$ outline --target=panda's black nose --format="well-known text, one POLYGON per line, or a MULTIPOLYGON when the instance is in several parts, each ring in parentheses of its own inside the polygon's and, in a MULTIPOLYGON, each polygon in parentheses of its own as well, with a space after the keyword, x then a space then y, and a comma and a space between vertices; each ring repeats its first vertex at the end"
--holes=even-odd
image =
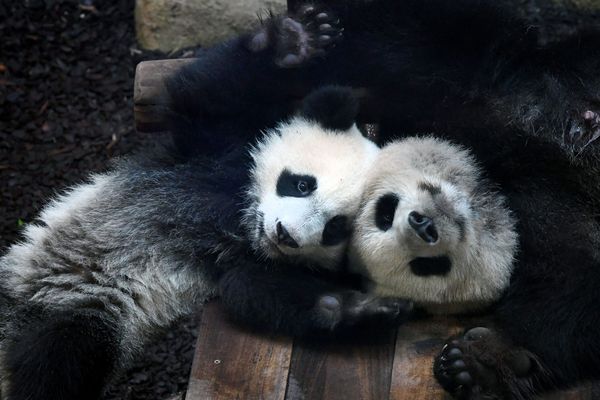
POLYGON ((415 231, 421 239, 430 244, 435 243, 438 239, 438 233, 436 228, 432 219, 417 212, 414 211, 409 214, 408 219, 409 224, 415 231))
POLYGON ((276 227, 278 243, 284 245, 288 246, 292 248, 298 248, 299 246, 297 242, 292 238, 287 230, 282 224, 280 221, 276 223, 276 227))

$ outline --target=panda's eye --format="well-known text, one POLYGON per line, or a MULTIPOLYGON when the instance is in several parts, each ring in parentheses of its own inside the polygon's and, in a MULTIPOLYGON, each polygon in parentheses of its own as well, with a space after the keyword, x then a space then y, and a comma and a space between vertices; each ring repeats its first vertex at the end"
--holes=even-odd
POLYGON ((395 194, 389 193, 380 197, 377 201, 375 209, 375 225, 381 230, 386 231, 392 227, 393 223, 396 209, 399 202, 399 197, 395 194))
POLYGON ((297 184, 297 188, 300 193, 303 194, 307 194, 309 190, 309 186, 308 186, 307 182, 303 181, 299 181, 297 184))
POLYGON ((307 197, 317 189, 317 180, 314 176, 295 174, 284 168, 277 181, 276 186, 277 195, 281 197, 307 197))

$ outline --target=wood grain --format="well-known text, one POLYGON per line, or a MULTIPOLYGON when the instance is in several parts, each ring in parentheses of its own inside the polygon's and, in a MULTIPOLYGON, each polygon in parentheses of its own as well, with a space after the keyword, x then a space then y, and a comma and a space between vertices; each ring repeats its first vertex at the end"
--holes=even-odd
POLYGON ((165 82, 167 77, 174 73, 177 69, 196 60, 195 58, 189 58, 187 59, 178 59, 147 61, 139 63, 136 69, 134 84, 134 116, 136 125, 136 129, 140 132, 158 132, 166 130, 164 119, 164 107, 166 96, 165 82))
POLYGON ((286 399, 291 400, 305 399, 342 400, 354 399, 367 400, 382 400, 387 398, 393 359, 395 333, 391 332, 373 333, 367 342, 355 344, 352 340, 320 342, 318 343, 300 342, 295 343, 289 377, 289 381, 286 399))
POLYGON ((227 399, 260 400, 284 400, 292 349, 292 340, 263 336, 242 330, 227 320, 219 304, 215 302, 205 306, 202 317, 199 334, 186 400, 223 400, 227 399))
POLYGON ((450 399, 436 382, 432 372, 432 366, 434 357, 441 349, 447 338, 462 331, 464 326, 456 319, 439 317, 420 321, 414 321, 399 328, 396 340, 395 353, 391 379, 389 400, 425 400, 450 399))
POLYGON ((574 389, 566 390, 544 396, 539 399, 541 400, 595 400, 600 398, 600 392, 598 384, 586 383, 588 384, 583 384, 574 389))

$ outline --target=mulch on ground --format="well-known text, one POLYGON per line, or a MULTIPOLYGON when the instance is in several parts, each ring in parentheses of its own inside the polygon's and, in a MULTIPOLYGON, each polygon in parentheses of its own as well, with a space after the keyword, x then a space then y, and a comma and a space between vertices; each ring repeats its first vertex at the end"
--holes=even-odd
MULTIPOLYGON (((90 172, 103 171, 109 167, 111 158, 131 151, 152 140, 152 136, 135 133, 134 127, 132 92, 135 64, 143 58, 166 58, 159 54, 146 54, 136 49, 133 14, 134 0, 70 0, 0 0, 0 217, 0 255, 12 243, 18 240, 22 226, 32 220, 52 195, 83 180, 90 172)), ((104 399, 163 399, 186 388, 192 359, 196 328, 195 318, 182 321, 148 347, 145 355, 111 385, 104 399)))

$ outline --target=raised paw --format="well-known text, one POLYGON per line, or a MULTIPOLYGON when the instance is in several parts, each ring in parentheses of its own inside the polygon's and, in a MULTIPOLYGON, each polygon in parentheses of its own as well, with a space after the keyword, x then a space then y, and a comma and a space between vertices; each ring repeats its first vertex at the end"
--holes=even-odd
POLYGON ((445 345, 434 361, 434 374, 437 380, 444 389, 458 399, 484 399, 488 400, 510 398, 527 398, 532 389, 531 381, 532 375, 539 367, 532 354, 523 349, 512 347, 497 333, 487 328, 479 327, 470 330, 460 337, 451 338, 445 345))
POLYGON ((306 5, 293 15, 282 18, 274 23, 273 29, 275 49, 275 63, 282 68, 289 68, 298 67, 315 58, 322 56, 342 38, 342 29, 339 21, 333 13, 321 7, 314 5, 306 5))
POLYGON ((573 148, 577 151, 581 151, 600 137, 600 115, 594 111, 588 110, 573 119, 568 133, 565 137, 565 144, 573 148))
POLYGON ((356 291, 350 291, 348 292, 324 295, 319 298, 317 305, 318 312, 323 321, 327 321, 326 325, 330 330, 343 329, 350 327, 357 327, 374 325, 381 326, 395 326, 409 318, 413 309, 412 302, 401 299, 389 297, 380 297, 356 291))

